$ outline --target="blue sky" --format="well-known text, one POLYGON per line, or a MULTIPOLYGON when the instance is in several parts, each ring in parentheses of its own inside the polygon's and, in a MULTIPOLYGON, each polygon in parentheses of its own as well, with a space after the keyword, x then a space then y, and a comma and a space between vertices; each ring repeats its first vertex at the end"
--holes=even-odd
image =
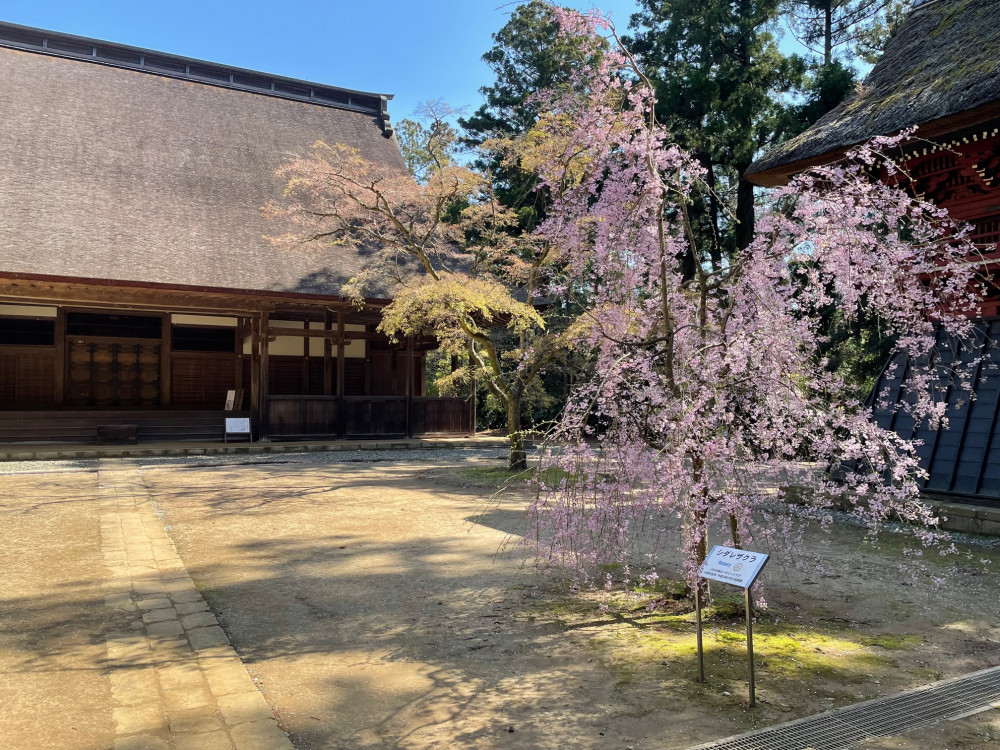
MULTIPOLYGON (((344 1, 257 0, 168 3, 109 0, 8 0, 0 5, 0 20, 157 50, 331 85, 397 95, 389 109, 394 121, 410 115, 417 103, 441 97, 454 106, 474 110, 481 100, 477 89, 493 79, 480 57, 491 45, 490 34, 501 27, 516 4, 497 0, 418 0, 344 1)), ((607 0, 596 5, 612 15, 622 30, 636 7, 634 0, 607 0)), ((584 10, 594 6, 593 0, 564 3, 584 10)))

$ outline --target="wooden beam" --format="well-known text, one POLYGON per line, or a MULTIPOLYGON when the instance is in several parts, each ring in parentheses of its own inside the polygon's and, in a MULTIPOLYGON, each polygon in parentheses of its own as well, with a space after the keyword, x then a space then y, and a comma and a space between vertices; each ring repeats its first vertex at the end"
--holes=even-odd
MULTIPOLYGON (((309 368, 310 348, 311 339, 306 337, 301 340, 302 346, 302 358, 300 378, 300 394, 309 394, 309 376, 310 372, 309 368)), ((304 325, 309 326, 308 322, 304 325)))
POLYGON ((273 313, 276 307, 293 308, 311 314, 327 309, 351 309, 354 317, 378 320, 378 310, 389 301, 373 299, 365 303, 370 312, 361 311, 346 301, 321 297, 313 298, 290 292, 248 291, 211 288, 179 288, 138 282, 110 281, 102 284, 99 280, 47 277, 32 277, 22 274, 0 274, 0 302, 31 302, 47 304, 76 304, 107 307, 120 310, 124 307, 158 311, 173 308, 182 308, 184 312, 233 315, 267 310, 273 313))
POLYGON ((251 416, 256 419, 259 426, 261 417, 260 410, 260 370, 259 363, 260 341, 260 321, 259 316, 253 316, 250 321, 251 331, 250 376, 250 398, 251 416))
MULTIPOLYGON (((329 339, 336 345, 341 337, 336 331, 327 331, 316 329, 291 328, 278 326, 269 328, 271 342, 279 336, 288 337, 322 338, 329 339)), ((352 340, 369 340, 385 342, 389 342, 389 337, 382 333, 365 331, 347 331, 343 334, 346 343, 352 340)))
MULTIPOLYGON (((239 317, 235 331, 235 343, 237 355, 235 365, 234 379, 235 387, 238 392, 244 388, 243 379, 243 363, 244 359, 243 344, 243 339, 246 334, 247 320, 245 317, 239 317)), ((242 403, 236 405, 236 411, 242 411, 242 403)))
MULTIPOLYGON (((363 364, 364 378, 363 395, 368 396, 372 395, 371 392, 371 372, 372 368, 371 355, 371 349, 366 340, 363 364)), ((366 331, 362 333, 367 333, 367 324, 366 327, 366 331)))

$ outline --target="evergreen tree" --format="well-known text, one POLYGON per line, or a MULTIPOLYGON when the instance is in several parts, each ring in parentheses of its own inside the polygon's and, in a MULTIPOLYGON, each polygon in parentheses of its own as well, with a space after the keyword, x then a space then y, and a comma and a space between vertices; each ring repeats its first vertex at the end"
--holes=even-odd
POLYGON ((841 50, 841 57, 850 58, 858 55, 867 62, 872 63, 880 56, 885 44, 892 35, 905 13, 907 6, 902 0, 789 0, 786 10, 788 24, 798 41, 818 53, 822 52, 824 66, 830 66, 837 57, 837 49, 841 50))
POLYGON ((506 24, 492 36, 494 44, 482 57, 494 74, 494 82, 479 89, 485 101, 470 117, 457 120, 465 132, 465 144, 484 149, 477 166, 492 172, 499 198, 517 211, 523 229, 532 229, 544 214, 546 195, 536 191, 537 182, 530 170, 525 170, 500 147, 491 147, 491 143, 516 138, 531 129, 538 120, 541 104, 532 98, 540 91, 557 89, 571 81, 573 71, 593 55, 593 48, 583 46, 580 41, 560 35, 553 6, 542 0, 533 0, 515 8, 506 24))
MULTIPOLYGON (((748 246, 754 230, 754 186, 742 176, 759 152, 801 129, 800 115, 788 98, 802 87, 807 65, 800 56, 785 56, 778 48, 774 32, 779 15, 779 0, 640 0, 640 11, 632 17, 630 27, 635 34, 627 42, 654 83, 657 99, 656 113, 679 145, 691 153, 706 170, 707 194, 693 199, 691 220, 693 230, 708 247, 713 268, 722 267, 725 258, 748 246)), ((687 276, 694 275, 694 257, 687 260, 687 276)))

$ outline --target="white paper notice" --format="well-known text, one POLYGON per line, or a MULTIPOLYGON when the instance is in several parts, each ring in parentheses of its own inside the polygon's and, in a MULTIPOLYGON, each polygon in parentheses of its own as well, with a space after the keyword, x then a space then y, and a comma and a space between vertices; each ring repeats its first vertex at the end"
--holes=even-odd
POLYGON ((251 431, 250 422, 250 418, 225 418, 225 431, 229 434, 249 434, 251 431))

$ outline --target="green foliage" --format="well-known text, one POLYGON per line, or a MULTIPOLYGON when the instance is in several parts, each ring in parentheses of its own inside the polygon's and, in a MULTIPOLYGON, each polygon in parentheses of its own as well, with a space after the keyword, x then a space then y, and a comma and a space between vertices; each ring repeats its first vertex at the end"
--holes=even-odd
POLYGON ((442 350, 455 355, 463 353, 467 347, 468 337, 486 337, 494 324, 503 323, 506 328, 517 333, 525 333, 535 328, 544 329, 544 320, 533 307, 513 298, 509 289, 499 282, 488 278, 471 278, 464 274, 442 274, 436 279, 426 279, 424 283, 414 283, 399 290, 392 302, 384 310, 379 329, 394 337, 418 334, 426 330, 436 332, 442 350))
POLYGON ((470 140, 477 145, 487 138, 503 135, 520 135, 532 127, 540 113, 539 104, 528 100, 537 92, 566 84, 575 68, 584 60, 588 52, 577 40, 559 36, 557 24, 549 4, 540 0, 533 0, 515 9, 506 24, 492 36, 495 45, 482 58, 495 74, 495 82, 480 89, 486 101, 471 117, 460 121, 470 140))
MULTIPOLYGON (((606 46, 588 47, 581 38, 560 36, 552 6, 540 0, 532 0, 515 8, 506 24, 492 35, 494 45, 482 56, 494 75, 493 81, 480 89, 485 101, 470 117, 457 120, 464 131, 463 143, 478 149, 477 168, 490 175, 497 200, 512 210, 513 219, 505 230, 513 237, 522 237, 534 230, 545 217, 549 196, 545 190, 537 190, 537 179, 529 164, 533 151, 517 141, 532 131, 542 112, 542 105, 532 98, 540 92, 567 86, 580 64, 602 53, 606 46)), ((550 359, 540 375, 526 383, 520 401, 520 419, 524 426, 537 429, 554 419, 561 410, 570 384, 586 366, 577 356, 561 354, 550 359)), ((503 401, 486 388, 481 388, 476 411, 479 428, 488 429, 500 426, 507 418, 503 401)), ((550 334, 560 335, 572 321, 575 309, 565 304, 560 307, 549 305, 542 311, 550 334)), ((516 350, 507 331, 494 329, 492 336, 504 350, 516 350)), ((556 270, 551 265, 539 268, 540 274, 549 278, 556 270)), ((532 261, 531 255, 523 254, 524 261, 532 261)))
POLYGON ((895 36, 905 17, 909 11, 910 3, 905 0, 890 0, 885 6, 884 14, 873 23, 859 32, 854 45, 854 53, 863 60, 871 65, 877 62, 889 41, 895 36))
POLYGON ((805 85, 806 100, 794 110, 794 115, 804 128, 809 126, 846 99, 856 87, 857 79, 855 71, 835 58, 830 64, 821 66, 809 77, 805 85))
POLYGON ((821 353, 829 359, 828 368, 839 374, 852 389, 857 400, 863 401, 874 386, 876 379, 887 362, 895 346, 895 339, 887 334, 881 321, 868 315, 862 315, 846 320, 841 313, 831 309, 824 314, 827 330, 828 341, 823 345, 821 353))
POLYGON ((436 397, 464 397, 468 395, 470 381, 472 373, 467 354, 459 355, 454 355, 439 348, 427 352, 425 368, 426 380, 425 392, 427 396, 436 397))
POLYGON ((420 105, 416 113, 421 120, 402 119, 395 127, 395 134, 400 150, 410 174, 420 183, 425 183, 433 173, 453 164, 460 145, 458 131, 445 119, 455 113, 442 101, 434 101, 420 105))
POLYGON ((531 99, 538 92, 567 85, 574 71, 593 51, 583 46, 578 38, 560 37, 551 6, 541 0, 533 0, 515 8, 506 24, 492 36, 494 44, 482 57, 495 76, 493 83, 479 88, 485 102, 470 117, 458 120, 469 146, 484 147, 476 166, 493 174, 498 195, 503 202, 517 211, 520 227, 529 232, 544 214, 546 195, 536 191, 537 181, 533 173, 507 158, 502 143, 526 133, 534 126, 541 112, 540 104, 531 99))
MULTIPOLYGON (((709 193, 694 202, 691 217, 700 246, 707 248, 713 266, 718 266, 738 248, 746 247, 753 235, 754 215, 753 186, 741 177, 759 152, 802 128, 786 98, 801 88, 807 65, 799 56, 785 56, 778 48, 773 30, 779 15, 779 0, 640 0, 640 11, 631 18, 632 39, 626 41, 656 86, 658 118, 665 123, 677 143, 692 154, 705 168, 709 193)), ((691 258, 688 273, 699 259, 691 258)))

